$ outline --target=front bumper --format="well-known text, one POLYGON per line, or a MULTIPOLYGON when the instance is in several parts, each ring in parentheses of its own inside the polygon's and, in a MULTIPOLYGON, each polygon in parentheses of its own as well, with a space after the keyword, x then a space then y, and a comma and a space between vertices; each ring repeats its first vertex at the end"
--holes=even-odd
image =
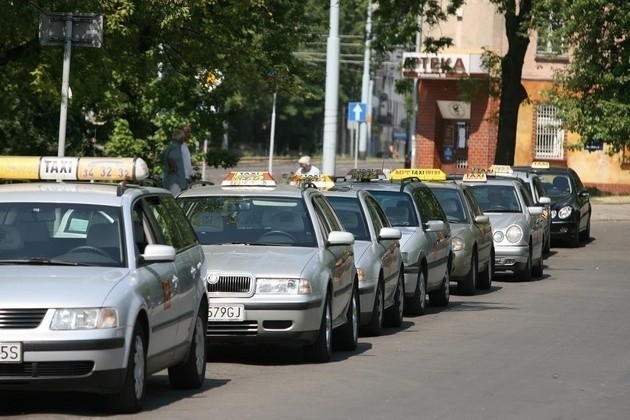
POLYGON ((307 297, 301 296, 299 300, 277 299, 262 300, 247 298, 210 298, 210 304, 220 304, 224 305, 237 304, 244 304, 244 321, 208 321, 207 330, 207 343, 282 343, 309 344, 315 341, 321 324, 323 307, 323 296, 313 295, 307 297))
POLYGON ((559 220, 553 219, 551 226, 551 238, 554 239, 565 240, 575 238, 578 234, 577 222, 574 220, 559 220))
POLYGON ((503 271, 516 270, 522 268, 527 262, 530 256, 529 245, 497 245, 495 242, 495 271, 503 271))

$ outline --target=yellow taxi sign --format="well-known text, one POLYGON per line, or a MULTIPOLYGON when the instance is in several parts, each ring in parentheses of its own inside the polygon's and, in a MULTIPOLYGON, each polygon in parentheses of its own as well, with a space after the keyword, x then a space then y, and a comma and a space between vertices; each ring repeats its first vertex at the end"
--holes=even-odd
POLYGON ((479 174, 483 174, 487 176, 495 175, 495 171, 494 168, 490 167, 491 168, 472 168, 470 171, 470 173, 479 174))
POLYGON ((90 181, 121 181, 142 180, 148 178, 149 173, 147 163, 140 158, 104 158, 70 157, 5 156, 0 156, 0 178, 16 180, 56 180, 60 181, 67 180, 90 181))
POLYGON ((433 168, 417 168, 407 169, 399 168, 391 172, 390 176, 390 180, 401 180, 405 178, 412 177, 416 177, 423 181, 442 181, 446 180, 446 173, 439 169, 433 168))
POLYGON ((462 180, 465 182, 487 182, 487 178, 486 173, 480 172, 472 172, 464 174, 462 180))
POLYGON ((495 173, 513 173, 512 167, 509 165, 491 165, 489 169, 493 171, 495 173))
POLYGON ((531 168, 536 169, 549 169, 550 167, 550 166, 549 162, 545 161, 536 161, 531 163, 531 168))
POLYGON ((295 174, 289 179, 289 184, 299 186, 305 183, 310 183, 314 184, 317 189, 323 190, 327 190, 335 186, 335 182, 331 175, 309 175, 295 174))
POLYGON ((276 186, 276 182, 270 173, 266 171, 245 172, 233 171, 228 174, 221 184, 223 186, 255 186, 274 187, 276 186))

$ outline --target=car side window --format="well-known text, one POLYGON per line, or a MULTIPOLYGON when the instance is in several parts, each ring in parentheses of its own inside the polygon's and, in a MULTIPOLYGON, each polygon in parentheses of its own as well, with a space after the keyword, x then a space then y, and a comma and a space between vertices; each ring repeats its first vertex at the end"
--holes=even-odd
POLYGON ((471 209, 474 218, 475 217, 481 215, 483 215, 483 212, 477 201, 472 193, 466 188, 462 190, 462 191, 467 200, 470 209, 471 209))
POLYGON ((422 215, 423 219, 423 223, 429 220, 439 220, 447 222, 447 218, 441 206, 436 198, 429 188, 419 188, 414 190, 414 194, 415 200, 417 204, 422 203, 421 212, 426 213, 422 215))
POLYGON ((581 180, 577 174, 577 173, 572 170, 569 171, 569 172, 575 183, 576 191, 579 192, 584 190, 585 188, 581 181, 581 180))
POLYGON ((313 203, 316 209, 317 209, 321 212, 325 219, 326 223, 331 231, 341 231, 345 230, 342 226, 338 221, 334 211, 326 199, 322 196, 313 196, 313 203))
POLYGON ((171 215, 172 208, 166 204, 165 204, 169 197, 163 196, 154 196, 144 199, 150 212, 157 224, 161 237, 161 243, 172 246, 177 250, 183 249, 186 245, 178 230, 181 226, 178 225, 171 215))
POLYGON ((520 193, 523 198, 525 205, 525 206, 529 207, 534 205, 534 202, 529 189, 525 188, 519 184, 518 187, 520 193))
POLYGON ((370 219, 373 224, 375 232, 378 234, 382 227, 389 227, 390 225, 389 221, 387 217, 382 209, 375 200, 371 197, 366 197, 366 202, 370 215, 370 219))

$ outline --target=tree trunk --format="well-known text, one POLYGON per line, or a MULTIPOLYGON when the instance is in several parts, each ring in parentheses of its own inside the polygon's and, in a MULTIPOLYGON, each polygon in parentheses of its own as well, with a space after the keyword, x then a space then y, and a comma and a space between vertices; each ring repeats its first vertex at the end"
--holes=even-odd
POLYGON ((497 145, 495 155, 495 164, 508 165, 513 165, 515 152, 518 115, 520 105, 527 97, 527 93, 521 82, 522 70, 525 56, 529 43, 529 38, 526 32, 521 27, 521 22, 527 22, 531 6, 531 0, 525 0, 521 3, 519 15, 509 11, 505 13, 506 25, 506 34, 509 46, 507 54, 501 60, 501 89, 497 145))

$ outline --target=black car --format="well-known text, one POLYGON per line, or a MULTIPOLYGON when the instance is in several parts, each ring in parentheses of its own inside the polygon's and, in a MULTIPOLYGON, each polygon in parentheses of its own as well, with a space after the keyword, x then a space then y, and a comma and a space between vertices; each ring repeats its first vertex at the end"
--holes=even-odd
POLYGON ((553 241, 562 240, 575 247, 579 245, 581 241, 587 241, 590 237, 590 224, 592 208, 590 202, 589 193, 581 181, 579 176, 573 169, 564 167, 548 167, 535 162, 532 167, 518 166, 513 167, 513 171, 529 171, 537 174, 542 182, 545 190, 545 195, 551 199, 551 237, 553 241))

